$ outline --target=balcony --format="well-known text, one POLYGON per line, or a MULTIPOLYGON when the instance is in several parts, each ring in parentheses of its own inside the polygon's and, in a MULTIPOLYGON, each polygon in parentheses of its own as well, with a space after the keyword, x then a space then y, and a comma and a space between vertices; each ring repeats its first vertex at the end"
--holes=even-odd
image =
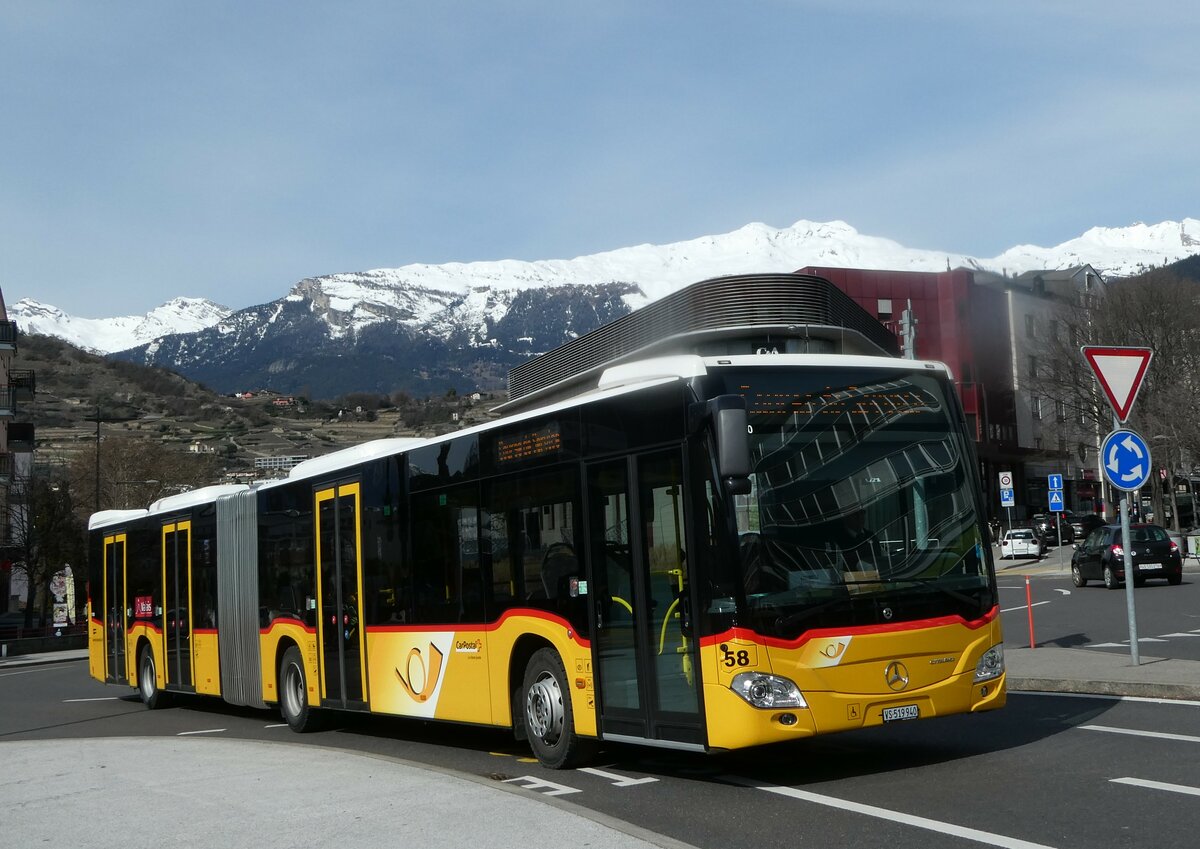
POLYGON ((17 347, 17 339, 18 333, 15 321, 0 321, 0 351, 16 351, 17 347))
POLYGON ((31 369, 9 369, 9 384, 14 391, 14 401, 18 403, 27 402, 32 402, 36 391, 36 378, 35 371, 31 369))
POLYGON ((8 427, 8 448, 11 453, 30 453, 34 451, 35 429, 33 423, 22 422, 20 423, 10 423, 8 427))

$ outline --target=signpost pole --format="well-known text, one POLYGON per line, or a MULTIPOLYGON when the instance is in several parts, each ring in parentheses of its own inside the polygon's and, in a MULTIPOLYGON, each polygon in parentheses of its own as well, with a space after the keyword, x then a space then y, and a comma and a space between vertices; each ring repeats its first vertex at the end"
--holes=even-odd
MULTIPOLYGON (((1132 559, 1132 547, 1130 528, 1129 506, 1130 492, 1121 490, 1120 503, 1120 521, 1125 580, 1127 614, 1130 645, 1131 662, 1135 667, 1140 664, 1134 593, 1134 573, 1132 559)), ((1114 430, 1121 428, 1121 422, 1114 413, 1114 430)))

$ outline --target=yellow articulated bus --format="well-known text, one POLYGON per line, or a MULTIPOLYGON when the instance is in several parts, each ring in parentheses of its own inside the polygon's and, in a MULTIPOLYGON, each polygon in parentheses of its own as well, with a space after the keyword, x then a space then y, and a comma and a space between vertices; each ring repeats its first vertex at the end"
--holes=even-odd
POLYGON ((604 740, 699 751, 728 750, 899 721, 994 709, 1005 703, 1005 673, 995 576, 982 518, 981 490, 973 448, 945 367, 937 363, 835 354, 771 354, 764 356, 670 356, 609 367, 594 388, 564 400, 438 438, 382 440, 303 462, 284 479, 253 486, 218 486, 161 499, 145 510, 97 512, 90 521, 90 673, 99 680, 137 688, 148 707, 159 707, 174 693, 212 694, 236 705, 277 706, 293 730, 311 730, 332 709, 511 728, 549 768, 577 764, 604 740))

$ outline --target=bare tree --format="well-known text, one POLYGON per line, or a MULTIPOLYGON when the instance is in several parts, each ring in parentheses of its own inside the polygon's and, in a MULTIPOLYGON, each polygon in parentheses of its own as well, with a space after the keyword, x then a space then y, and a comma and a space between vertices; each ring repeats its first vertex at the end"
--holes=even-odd
POLYGON ((1151 348, 1155 353, 1128 424, 1150 440, 1156 465, 1166 470, 1168 487, 1160 486, 1156 475, 1150 487, 1156 518, 1171 513, 1171 523, 1178 531, 1179 513, 1173 482, 1177 473, 1187 473, 1200 453, 1200 422, 1188 415, 1188 405, 1200 389, 1200 287, 1166 270, 1157 270, 1136 278, 1113 282, 1103 289, 1064 302, 1050 320, 1051 331, 1040 338, 1037 355, 1050 365, 1039 385, 1060 412, 1051 428, 1059 446, 1095 446, 1097 438, 1112 429, 1112 413, 1079 349, 1085 345, 1107 345, 1151 348), (1164 490, 1172 509, 1164 512, 1164 490))
POLYGON ((84 527, 75 512, 68 481, 46 476, 39 476, 30 471, 13 479, 10 489, 10 523, 13 547, 18 554, 12 571, 25 577, 25 626, 31 628, 38 598, 42 599, 43 620, 49 604, 49 589, 52 577, 67 565, 82 566, 86 560, 86 545, 84 527))
POLYGON ((220 476, 219 462, 215 456, 208 454, 195 454, 171 448, 151 439, 114 436, 102 439, 98 467, 95 447, 80 453, 70 467, 71 488, 79 508, 86 512, 96 509, 127 509, 145 507, 158 498, 211 484, 220 476))

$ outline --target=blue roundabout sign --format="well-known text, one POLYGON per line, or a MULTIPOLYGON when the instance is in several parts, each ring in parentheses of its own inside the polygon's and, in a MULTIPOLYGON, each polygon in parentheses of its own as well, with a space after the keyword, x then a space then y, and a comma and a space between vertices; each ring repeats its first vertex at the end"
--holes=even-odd
POLYGON ((1151 461, 1149 448, 1145 440, 1136 432, 1125 429, 1119 429, 1111 432, 1104 440, 1101 451, 1101 455, 1105 476, 1112 486, 1123 491, 1133 491, 1144 487, 1151 475, 1151 461))

